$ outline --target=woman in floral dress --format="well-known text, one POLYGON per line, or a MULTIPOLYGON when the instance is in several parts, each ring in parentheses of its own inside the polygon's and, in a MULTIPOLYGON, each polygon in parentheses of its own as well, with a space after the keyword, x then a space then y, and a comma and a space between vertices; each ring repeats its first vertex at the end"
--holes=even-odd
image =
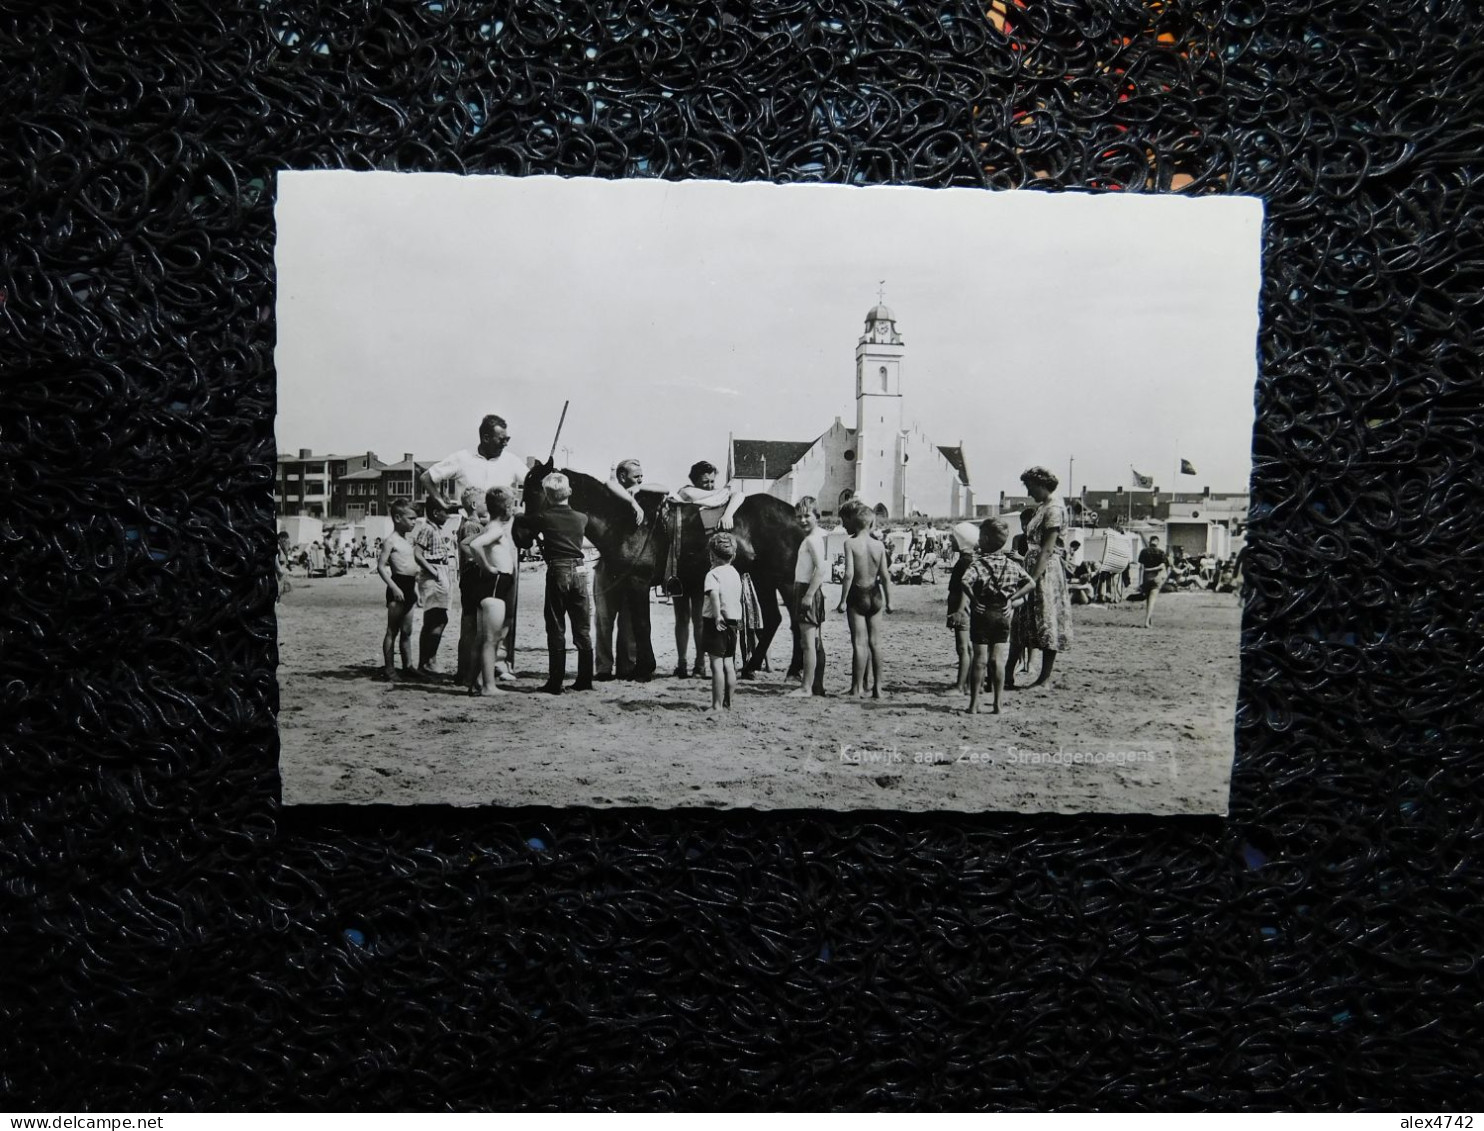
POLYGON ((1058 652, 1065 650, 1072 641, 1071 601, 1066 573, 1056 546, 1058 536, 1067 529, 1066 508, 1053 497, 1060 480, 1045 467, 1031 467, 1020 478, 1038 507, 1026 527, 1027 548, 1024 567, 1038 585, 1017 615, 1013 627, 1012 648, 1007 666, 1005 686, 1014 688, 1013 672, 1022 652, 1033 648, 1041 650, 1041 672, 1030 686, 1038 686, 1049 681, 1058 652))

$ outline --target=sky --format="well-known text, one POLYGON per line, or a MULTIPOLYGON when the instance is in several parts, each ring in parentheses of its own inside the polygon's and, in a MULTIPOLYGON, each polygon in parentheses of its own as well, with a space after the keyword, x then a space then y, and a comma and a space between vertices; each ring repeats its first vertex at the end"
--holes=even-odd
POLYGON ((1239 491, 1248 487, 1255 387, 1262 208, 1258 199, 542 177, 518 178, 338 171, 281 173, 277 209, 278 449, 436 459, 477 444, 477 421, 491 411, 506 418, 518 454, 548 456, 564 401, 570 401, 557 462, 602 476, 621 458, 640 458, 649 480, 675 486, 698 458, 726 467, 726 438, 813 440, 839 417, 854 426, 854 350, 868 313, 883 292, 907 348, 902 367, 903 417, 941 445, 963 445, 977 502, 1020 493, 1019 472, 1034 463, 1052 468, 1072 490, 1130 486, 1133 467, 1167 489, 1239 491), (1197 467, 1197 476, 1175 476, 1181 456, 1197 467))

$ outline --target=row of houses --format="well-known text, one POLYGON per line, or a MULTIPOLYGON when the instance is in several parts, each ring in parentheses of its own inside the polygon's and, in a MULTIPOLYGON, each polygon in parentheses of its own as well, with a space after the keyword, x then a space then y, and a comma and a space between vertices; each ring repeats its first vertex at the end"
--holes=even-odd
POLYGON ((391 503, 400 499, 415 500, 420 493, 417 479, 435 461, 419 461, 407 452, 399 462, 387 463, 370 451, 354 455, 316 454, 310 449, 299 449, 298 454, 277 456, 275 488, 277 516, 359 521, 368 516, 387 516, 391 503))
MULTIPOLYGON (((1084 485, 1079 495, 1065 498, 1073 520, 1090 526, 1126 528, 1132 524, 1144 522, 1201 521, 1215 522, 1237 532, 1245 528, 1248 522, 1250 495, 1246 492, 1213 492, 1208 486, 1199 492, 1162 492, 1158 486, 1148 489, 1093 490, 1084 485)), ((1029 496, 1008 494, 1001 491, 998 504, 981 505, 975 509, 979 517, 1010 516, 1036 504, 1029 496)))
MULTIPOLYGON (((1141 546, 1149 536, 1158 534, 1169 551, 1179 548, 1192 557, 1208 553, 1226 559, 1243 548, 1249 516, 1249 495, 1245 492, 1213 492, 1208 486, 1199 492, 1162 492, 1157 486, 1152 489, 1093 490, 1084 485, 1079 495, 1065 497, 1072 529, 1069 536, 1089 544, 1089 533, 1119 530, 1137 538, 1141 546)), ((991 513, 1012 517, 1035 503, 1028 496, 1000 493, 998 504, 977 507, 980 517, 989 517, 991 513)), ((1091 540, 1101 545, 1100 537, 1091 540)))

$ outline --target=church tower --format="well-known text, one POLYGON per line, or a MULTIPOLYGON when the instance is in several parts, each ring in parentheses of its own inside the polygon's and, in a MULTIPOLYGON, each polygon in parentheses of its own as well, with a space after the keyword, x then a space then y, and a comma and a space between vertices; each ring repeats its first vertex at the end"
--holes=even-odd
POLYGON ((855 482, 855 495, 872 508, 883 503, 893 518, 900 517, 902 509, 900 477, 902 432, 901 367, 905 348, 892 311, 881 302, 867 314, 864 331, 856 348, 856 396, 857 400, 855 482))

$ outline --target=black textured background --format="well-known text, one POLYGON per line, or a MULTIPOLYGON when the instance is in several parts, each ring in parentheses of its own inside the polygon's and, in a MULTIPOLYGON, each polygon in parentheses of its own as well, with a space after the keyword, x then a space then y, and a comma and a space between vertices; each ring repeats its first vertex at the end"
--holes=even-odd
POLYGON ((1478 1106, 1481 1023, 1481 477, 1481 58, 1477 3, 1245 0, 1200 4, 1030 0, 1005 36, 976 8, 854 0, 188 4, 0 2, 0 457, 3 960, 0 965, 0 1106, 55 1108, 423 1107, 1478 1106), (1252 578, 1230 821, 601 811, 281 811, 277 803, 272 556, 274 175, 281 169, 325 167, 1165 191, 1247 193, 1268 199, 1252 578))

